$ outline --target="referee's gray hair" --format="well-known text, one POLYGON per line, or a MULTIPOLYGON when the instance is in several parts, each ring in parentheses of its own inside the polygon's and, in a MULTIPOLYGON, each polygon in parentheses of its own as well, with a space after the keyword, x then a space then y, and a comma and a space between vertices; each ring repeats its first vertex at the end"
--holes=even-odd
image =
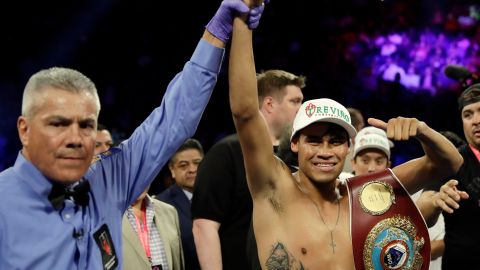
POLYGON ((48 88, 51 88, 63 90, 79 94, 85 92, 91 94, 94 99, 97 110, 97 117, 100 111, 100 103, 96 87, 94 83, 89 78, 78 71, 72 69, 60 67, 53 67, 48 69, 43 69, 31 76, 26 85, 24 90, 22 104, 22 115, 26 117, 32 117, 35 113, 36 105, 37 105, 35 100, 37 95, 48 88))

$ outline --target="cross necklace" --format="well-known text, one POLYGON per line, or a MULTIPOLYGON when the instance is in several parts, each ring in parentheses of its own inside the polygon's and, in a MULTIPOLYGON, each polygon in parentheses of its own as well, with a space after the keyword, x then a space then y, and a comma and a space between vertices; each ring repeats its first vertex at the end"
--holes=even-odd
POLYGON ((338 206, 337 217, 336 222, 333 228, 331 229, 329 228, 324 219, 322 215, 319 207, 315 201, 309 196, 308 192, 303 189, 299 182, 295 181, 296 184, 300 191, 312 202, 315 207, 317 211, 317 212, 328 231, 329 229, 331 241, 329 245, 331 246, 333 254, 334 252, 335 254, 335 249, 336 245, 335 241, 333 237, 333 232, 336 228, 338 224, 339 220, 340 212, 340 204, 338 196, 336 198, 336 202, 338 206))

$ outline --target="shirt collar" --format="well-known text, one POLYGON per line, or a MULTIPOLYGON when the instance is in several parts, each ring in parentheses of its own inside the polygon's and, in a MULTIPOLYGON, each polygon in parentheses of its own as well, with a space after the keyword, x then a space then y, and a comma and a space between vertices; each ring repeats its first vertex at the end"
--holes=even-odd
MULTIPOLYGON (((153 213, 155 209, 154 208, 153 202, 151 197, 147 194, 147 195, 144 199, 147 216, 148 218, 149 214, 148 216, 149 213, 153 213)), ((131 215, 134 215, 133 208, 131 205, 127 208, 127 213, 131 215)))
POLYGON ((184 193, 190 202, 192 200, 193 194, 190 192, 182 188, 181 189, 184 193))
MULTIPOLYGON (((21 180, 31 187, 34 192, 38 194, 42 197, 48 198, 52 188, 53 184, 52 180, 47 178, 36 166, 24 157, 20 150, 13 168, 15 172, 19 175, 21 180)), ((70 185, 73 187, 79 184, 79 182, 76 182, 70 185)))
POLYGON ((52 187, 52 182, 48 179, 29 161, 25 158, 20 151, 15 162, 13 169, 27 185, 31 187, 34 192, 38 194, 42 197, 48 197, 52 187))
POLYGON ((148 210, 153 210, 154 206, 153 205, 152 199, 147 193, 147 195, 144 200, 145 201, 145 205, 148 212, 148 210))

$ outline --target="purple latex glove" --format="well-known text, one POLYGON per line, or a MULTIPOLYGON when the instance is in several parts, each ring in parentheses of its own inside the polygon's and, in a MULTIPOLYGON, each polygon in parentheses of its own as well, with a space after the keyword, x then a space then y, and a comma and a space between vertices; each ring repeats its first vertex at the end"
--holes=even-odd
MULTIPOLYGON (((224 42, 228 41, 231 35, 233 28, 233 18, 239 14, 245 13, 249 13, 249 17, 247 23, 250 29, 254 29, 258 26, 264 7, 263 3, 261 6, 255 7, 251 10, 249 8, 242 0, 223 0, 219 8, 214 16, 207 25, 206 29, 213 35, 224 42)), ((265 1, 266 4, 269 1, 265 1)))
POLYGON ((250 10, 249 17, 247 22, 249 29, 254 29, 259 25, 259 21, 263 12, 265 5, 265 4, 269 2, 266 0, 262 5, 255 7, 250 10))
POLYGON ((224 42, 228 41, 231 35, 233 28, 233 19, 237 14, 242 13, 249 13, 249 8, 243 1, 239 0, 223 0, 219 8, 214 16, 206 26, 206 29, 213 35, 224 42))

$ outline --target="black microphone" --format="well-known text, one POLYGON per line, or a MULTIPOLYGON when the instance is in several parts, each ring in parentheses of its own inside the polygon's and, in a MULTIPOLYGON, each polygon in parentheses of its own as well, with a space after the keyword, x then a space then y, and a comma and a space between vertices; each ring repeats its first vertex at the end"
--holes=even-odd
POLYGON ((479 82, 479 76, 471 72, 466 68, 462 66, 458 65, 447 65, 445 69, 444 70, 445 75, 450 78, 458 81, 461 82, 463 87, 467 87, 468 86, 479 82))
POLYGON ((447 65, 445 69, 444 70, 445 75, 450 78, 455 80, 462 81, 472 76, 473 74, 466 68, 462 66, 458 65, 447 65))
POLYGON ((78 231, 74 230, 73 235, 73 237, 77 239, 81 239, 82 238, 84 233, 83 229, 81 229, 78 231))

